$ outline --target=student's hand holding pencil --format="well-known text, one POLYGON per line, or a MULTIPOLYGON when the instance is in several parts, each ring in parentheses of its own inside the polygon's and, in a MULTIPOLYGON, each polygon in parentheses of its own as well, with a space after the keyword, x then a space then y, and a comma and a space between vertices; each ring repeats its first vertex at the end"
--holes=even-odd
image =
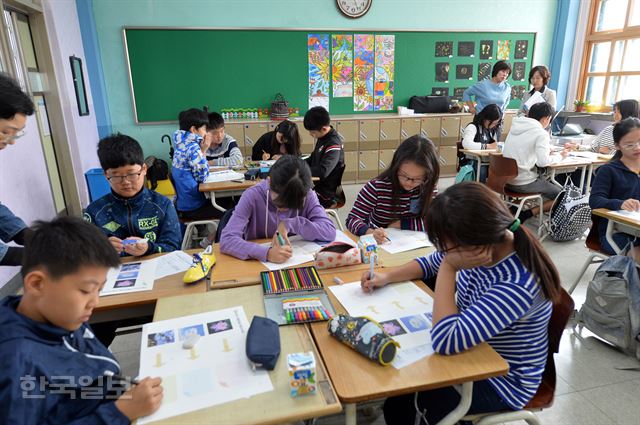
POLYGON ((265 161, 270 159, 271 157, 271 155, 265 151, 263 150, 262 156, 262 160, 266 160, 265 161))
POLYGON ((163 388, 161 385, 162 380, 160 377, 152 378, 149 377, 142 380, 124 393, 116 400, 115 405, 128 419, 132 421, 138 418, 152 414, 160 407, 163 396, 163 388))
POLYGON ((278 231, 273 235, 271 246, 267 253, 267 261, 274 263, 282 263, 287 261, 292 255, 292 248, 289 241, 285 229, 284 235, 278 231))
POLYGON ((377 229, 373 229, 372 233, 374 237, 374 238, 379 245, 384 243, 388 241, 389 240, 387 236, 385 229, 381 228, 375 228, 377 229))
POLYGON ((376 288, 382 287, 390 282, 389 278, 386 273, 378 272, 374 272, 373 274, 369 271, 365 271, 361 277, 361 287, 363 291, 368 293, 372 292, 376 288))

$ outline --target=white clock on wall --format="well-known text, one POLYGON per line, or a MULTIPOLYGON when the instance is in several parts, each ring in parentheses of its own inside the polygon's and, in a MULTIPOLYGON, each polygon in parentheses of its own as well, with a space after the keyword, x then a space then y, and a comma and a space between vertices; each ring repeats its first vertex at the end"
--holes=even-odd
POLYGON ((372 0, 336 0, 337 5, 340 11, 346 16, 350 18, 358 18, 364 16, 369 10, 372 4, 372 0))

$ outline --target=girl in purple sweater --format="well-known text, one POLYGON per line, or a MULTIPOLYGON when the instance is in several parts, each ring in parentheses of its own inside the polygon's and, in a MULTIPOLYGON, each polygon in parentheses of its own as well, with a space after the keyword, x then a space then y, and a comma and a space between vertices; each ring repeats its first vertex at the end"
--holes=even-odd
POLYGON ((299 158, 289 155, 284 155, 271 168, 269 178, 244 192, 228 223, 222 232, 220 244, 221 252, 242 259, 253 259, 278 263, 282 263, 291 257, 292 251, 287 235, 296 234, 307 240, 334 241, 336 234, 335 226, 324 210, 312 188, 311 172, 307 164, 299 158), (272 238, 271 247, 248 241, 266 238, 272 238), (277 232, 284 238, 285 244, 282 246, 278 243, 277 232))

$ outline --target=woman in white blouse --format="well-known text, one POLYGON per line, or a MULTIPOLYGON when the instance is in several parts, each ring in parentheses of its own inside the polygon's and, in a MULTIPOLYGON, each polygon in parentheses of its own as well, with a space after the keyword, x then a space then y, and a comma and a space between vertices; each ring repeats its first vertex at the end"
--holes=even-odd
POLYGON ((539 65, 532 68, 529 73, 529 82, 533 87, 530 91, 525 93, 522 99, 522 103, 517 115, 525 115, 528 111, 524 103, 533 96, 535 92, 539 92, 544 100, 556 109, 556 92, 553 90, 547 87, 547 85, 551 77, 549 69, 543 65, 539 65))

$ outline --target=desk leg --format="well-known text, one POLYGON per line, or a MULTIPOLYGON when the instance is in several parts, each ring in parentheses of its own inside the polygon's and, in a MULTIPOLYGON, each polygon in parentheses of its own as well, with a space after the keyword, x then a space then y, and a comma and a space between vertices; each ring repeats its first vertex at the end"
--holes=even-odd
POLYGON ((612 248, 616 254, 620 253, 622 249, 617 245, 613 238, 615 223, 613 220, 608 220, 608 222, 606 230, 606 238, 612 248))
POLYGON ((551 168, 549 172, 549 181, 556 185, 560 187, 563 187, 563 185, 558 182, 555 178, 556 174, 556 170, 553 168, 551 168))
POLYGON ((216 192, 212 191, 210 192, 209 192, 211 200, 213 207, 222 212, 226 212, 226 209, 216 203, 216 198, 215 193, 216 192))
POLYGON ((481 157, 477 157, 477 166, 476 177, 476 181, 478 182, 480 181, 480 177, 482 164, 481 157))
POLYGON ((461 393, 461 398, 459 403, 457 407, 438 423, 437 425, 452 425, 456 424, 459 420, 465 416, 469 409, 472 401, 473 382, 466 382, 462 384, 461 393))
POLYGON ((345 425, 356 425, 357 421, 357 417, 356 406, 358 406, 354 403, 344 404, 345 410, 345 425))
POLYGON ((586 189, 585 193, 588 194, 590 193, 591 183, 593 173, 595 170, 595 168, 593 164, 590 164, 587 169, 586 185, 586 189))
POLYGON ((581 172, 580 186, 579 186, 581 193, 583 192, 585 180, 585 175, 590 167, 590 165, 586 165, 582 167, 581 172))

